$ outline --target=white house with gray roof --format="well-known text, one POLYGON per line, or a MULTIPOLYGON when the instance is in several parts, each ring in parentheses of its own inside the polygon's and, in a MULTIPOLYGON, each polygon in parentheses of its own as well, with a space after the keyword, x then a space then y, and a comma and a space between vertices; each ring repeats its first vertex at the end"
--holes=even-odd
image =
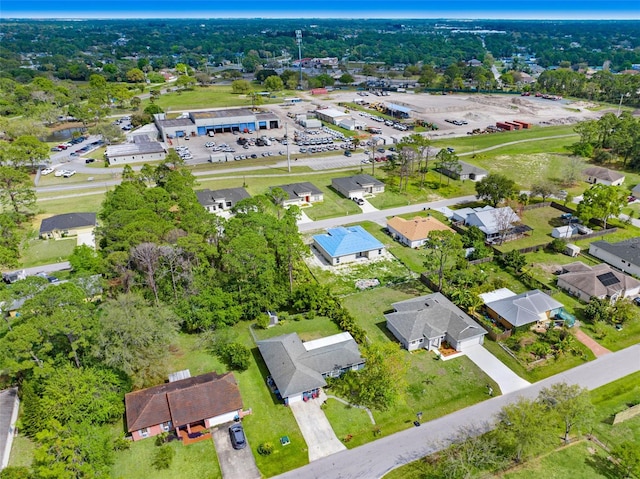
POLYGON ((227 211, 233 208, 241 200, 250 197, 249 193, 243 188, 240 187, 236 188, 232 188, 216 190, 211 190, 207 189, 201 190, 195 192, 199 203, 210 213, 219 213, 227 211))
POLYGON ((590 244, 589 251, 590 254, 606 262, 615 268, 627 273, 640 277, 640 238, 633 238, 615 243, 610 243, 604 240, 596 241, 590 244))
POLYGON ((364 198, 365 195, 373 195, 384 192, 384 183, 369 175, 365 174, 353 175, 355 176, 336 178, 332 178, 332 187, 344 196, 351 199, 356 198, 364 198))
POLYGON ((279 396, 288 404, 309 398, 317 394, 318 390, 326 385, 326 377, 338 377, 350 370, 358 370, 364 368, 365 361, 360 354, 357 344, 349 333, 345 332, 339 334, 315 340, 303 342, 296 333, 287 334, 259 341, 257 345, 271 376, 268 382, 274 385, 279 396))
POLYGON ((459 171, 450 170, 446 168, 438 168, 438 171, 440 171, 446 176, 450 177, 454 179, 463 180, 470 180, 475 182, 479 181, 483 179, 488 175, 488 171, 484 169, 471 164, 467 163, 463 161, 457 161, 460 167, 459 171))
POLYGON ((285 191, 288 196, 289 197, 283 201, 283 206, 295 205, 299 206, 311 204, 324 201, 323 192, 310 182, 301 182, 303 183, 298 183, 282 185, 277 186, 276 188, 280 188, 285 191))
POLYGON ((433 294, 399 302, 393 304, 394 312, 386 314, 387 327, 406 350, 412 351, 421 348, 429 350, 437 350, 441 345, 445 341, 457 351, 463 351, 467 348, 474 345, 483 344, 487 331, 440 293, 433 294))

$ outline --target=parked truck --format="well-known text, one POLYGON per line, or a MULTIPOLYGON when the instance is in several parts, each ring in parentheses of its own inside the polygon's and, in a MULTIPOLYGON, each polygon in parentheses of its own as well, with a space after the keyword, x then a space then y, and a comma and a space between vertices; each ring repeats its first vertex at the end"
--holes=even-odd
POLYGON ((213 153, 215 154, 210 154, 209 160, 207 160, 211 163, 225 162, 229 161, 229 155, 226 153, 213 153))

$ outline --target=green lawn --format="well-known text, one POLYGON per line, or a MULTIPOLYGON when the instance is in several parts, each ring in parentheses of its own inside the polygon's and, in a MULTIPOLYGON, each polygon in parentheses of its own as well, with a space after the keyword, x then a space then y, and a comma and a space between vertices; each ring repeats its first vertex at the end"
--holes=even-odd
POLYGON ((376 438, 374 431, 377 425, 372 424, 369 416, 365 410, 348 405, 334 399, 330 398, 326 401, 324 408, 325 415, 331 424, 335 434, 339 439, 343 441, 349 449, 361 441, 346 438, 350 435, 353 435, 354 431, 362 431, 366 433, 369 429, 371 440, 376 438))
POLYGON ((316 317, 307 320, 306 315, 293 315, 286 319, 281 319, 276 326, 263 330, 256 327, 253 331, 258 341, 286 334, 297 333, 303 341, 308 341, 341 333, 342 332, 334 322, 325 317, 316 317))
POLYGON ((616 476, 611 476, 612 471, 606 453, 588 441, 582 441, 552 452, 545 456, 530 461, 523 467, 490 477, 498 477, 506 479, 537 479, 541 478, 550 479, 564 479, 568 478, 577 479, 610 479, 616 476))
MULTIPOLYGON (((384 232, 385 227, 378 225, 380 224, 369 222, 362 222, 361 226, 385 245, 386 249, 407 267, 412 271, 418 274, 422 273, 425 269, 424 265, 425 257, 424 250, 416 249, 403 245, 384 232)), ((412 217, 419 216, 414 214, 412 217)))
POLYGON ((506 252, 517 249, 549 243, 554 239, 550 236, 553 228, 564 224, 560 217, 561 211, 552 207, 543 207, 523 211, 521 217, 522 223, 534 229, 526 237, 516 240, 507 242, 497 247, 498 250, 506 252))
MULTIPOLYGON (((428 421, 478 402, 487 398, 486 384, 492 384, 496 392, 499 387, 466 357, 461 357, 448 361, 439 361, 434 353, 422 350, 411 353, 402 351, 408 364, 406 379, 407 386, 403 400, 387 411, 372 411, 380 431, 381 435, 385 436, 413 426, 417 411, 423 412, 422 420, 428 421)), ((429 293, 428 289, 417 280, 405 284, 368 290, 342 298, 343 304, 357 320, 359 325, 366 331, 368 339, 373 342, 396 341, 386 328, 386 323, 383 313, 391 308, 392 303, 429 293)), ((373 432, 374 427, 361 410, 343 407, 338 404, 330 404, 327 415, 338 436, 342 438, 349 434, 353 436, 347 447, 355 447, 375 439, 373 432)))
POLYGON ((389 340, 395 340, 386 328, 386 321, 383 315, 384 312, 390 310, 393 303, 431 293, 420 281, 416 280, 406 283, 388 287, 380 287, 367 290, 342 298, 342 303, 358 321, 359 325, 365 330, 370 341, 375 342, 381 342, 389 340))
MULTIPOLYGON (((563 479, 567 478, 588 479, 612 479, 620 477, 619 471, 615 470, 607 459, 608 454, 599 447, 588 441, 580 441, 567 447, 563 447, 528 462, 522 466, 504 473, 494 475, 486 474, 481 477, 496 477, 512 479, 563 479)), ((612 424, 613 415, 624 410, 632 404, 637 404, 640 397, 640 371, 591 391, 591 400, 595 407, 595 417, 592 432, 598 439, 610 447, 627 440, 640 444, 640 415, 616 425, 612 424)), ((386 479, 425 479, 421 459, 396 469, 383 477, 386 479)))
POLYGON ((561 356, 557 359, 550 359, 542 365, 528 369, 522 364, 514 359, 495 342, 488 339, 485 343, 485 347, 500 360, 517 374, 523 378, 530 382, 536 382, 559 373, 580 365, 587 361, 595 359, 593 353, 580 343, 576 341, 575 347, 579 354, 568 353, 561 356))
POLYGON ((33 454, 36 448, 37 444, 20 432, 18 435, 14 436, 8 465, 16 467, 30 467, 33 459, 33 454))
POLYGON ((40 213, 44 214, 53 215, 82 211, 95 212, 99 212, 103 201, 104 201, 105 188, 97 190, 82 190, 82 193, 69 197, 59 198, 66 195, 60 193, 56 194, 49 193, 47 196, 38 196, 37 204, 40 213))
POLYGON ((337 267, 329 269, 323 269, 317 266, 311 266, 310 271, 319 283, 329 287, 334 294, 341 295, 346 295, 354 293, 358 291, 355 284, 357 280, 366 279, 378 279, 381 285, 385 285, 389 283, 401 283, 415 278, 417 276, 402 263, 392 256, 390 259, 384 258, 379 258, 373 261, 359 262, 341 265, 337 267))
POLYGON ((176 453, 169 469, 159 471, 152 467, 153 455, 157 447, 153 438, 143 440, 132 442, 129 450, 116 453, 116 460, 111 471, 111 477, 119 479, 125 479, 137 477, 151 476, 155 479, 165 479, 195 477, 209 479, 218 479, 222 477, 214 445, 212 439, 184 446, 180 441, 174 441, 168 444, 176 453))
POLYGON ((77 238, 72 238, 57 240, 43 240, 38 238, 34 238, 27 241, 26 247, 23 246, 21 262, 23 267, 29 267, 58 262, 66 260, 77 244, 77 238))
MULTIPOLYGON (((207 108, 244 107, 252 107, 252 100, 250 96, 245 94, 233 94, 230 86, 198 86, 191 90, 163 94, 154 102, 166 111, 176 111, 207 108)), ((274 104, 282 103, 284 98, 297 95, 292 91, 283 91, 272 94, 278 97, 276 98, 263 97, 263 104, 276 103, 274 104)), ((143 100, 142 107, 148 106, 149 100, 143 100)))

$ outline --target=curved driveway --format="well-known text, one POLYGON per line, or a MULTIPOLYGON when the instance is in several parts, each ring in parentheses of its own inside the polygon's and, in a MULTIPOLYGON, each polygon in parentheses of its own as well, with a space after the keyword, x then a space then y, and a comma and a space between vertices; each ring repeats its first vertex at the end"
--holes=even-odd
MULTIPOLYGON (((570 370, 534 384, 524 389, 491 399, 429 422, 424 423, 419 427, 408 429, 353 449, 345 451, 317 460, 304 467, 276 476, 279 479, 378 479, 391 470, 447 447, 461 429, 471 430, 478 435, 491 429, 491 423, 502 407, 517 400, 521 396, 534 399, 541 389, 557 382, 566 382, 570 384, 578 384, 591 390, 640 370, 640 345, 635 345, 621 351, 609 354, 570 370)), ((409 418, 397 418, 403 422, 409 418)))

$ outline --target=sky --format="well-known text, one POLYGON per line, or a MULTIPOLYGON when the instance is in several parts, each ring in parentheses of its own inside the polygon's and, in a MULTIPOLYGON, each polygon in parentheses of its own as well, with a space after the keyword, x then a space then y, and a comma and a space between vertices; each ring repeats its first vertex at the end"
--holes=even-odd
POLYGON ((498 1, 461 0, 436 2, 432 0, 405 0, 398 2, 387 0, 372 0, 346 3, 342 0, 329 0, 300 2, 295 0, 248 0, 234 1, 212 0, 61 0, 0 0, 0 19, 15 18, 254 18, 258 17, 269 18, 471 18, 494 19, 567 19, 572 20, 591 19, 595 20, 612 19, 640 20, 640 0, 535 0, 506 2, 498 1))

